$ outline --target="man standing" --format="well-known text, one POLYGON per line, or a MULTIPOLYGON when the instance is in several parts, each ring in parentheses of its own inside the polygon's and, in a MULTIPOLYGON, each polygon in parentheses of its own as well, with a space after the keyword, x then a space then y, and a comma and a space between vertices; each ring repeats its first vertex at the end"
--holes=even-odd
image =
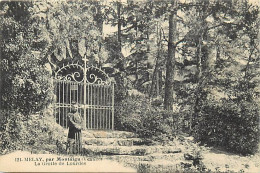
POLYGON ((82 120, 81 116, 78 112, 78 105, 75 103, 73 103, 70 114, 69 112, 68 115, 68 120, 69 118, 68 125, 69 129, 68 136, 68 144, 69 154, 81 154, 82 150, 81 137, 82 124, 82 120))

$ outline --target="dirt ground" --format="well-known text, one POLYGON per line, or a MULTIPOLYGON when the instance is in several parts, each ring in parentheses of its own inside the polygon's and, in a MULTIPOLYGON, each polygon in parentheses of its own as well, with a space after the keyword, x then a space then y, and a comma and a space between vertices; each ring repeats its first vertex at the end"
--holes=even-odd
POLYGON ((209 169, 214 172, 220 171, 221 172, 230 172, 228 171, 236 172, 240 172, 259 173, 260 171, 260 152, 256 153, 255 155, 247 156, 241 156, 224 152, 217 150, 209 150, 203 152, 203 162, 205 166, 209 169))
MULTIPOLYGON (((54 154, 32 154, 26 151, 17 151, 0 156, 0 171, 3 172, 66 172, 131 172, 137 172, 136 168, 126 167, 124 163, 120 163, 113 159, 102 159, 102 156, 98 157, 71 156, 67 156, 54 154)), ((260 152, 254 155, 250 156, 241 156, 214 149, 202 151, 203 159, 203 163, 207 169, 211 172, 239 172, 260 173, 260 152)), ((165 159, 161 159, 161 165, 170 165, 174 164, 171 160, 169 164, 165 159)), ((159 165, 158 160, 154 160, 154 164, 159 165)), ((178 157, 175 157, 177 163, 179 161, 178 157)))

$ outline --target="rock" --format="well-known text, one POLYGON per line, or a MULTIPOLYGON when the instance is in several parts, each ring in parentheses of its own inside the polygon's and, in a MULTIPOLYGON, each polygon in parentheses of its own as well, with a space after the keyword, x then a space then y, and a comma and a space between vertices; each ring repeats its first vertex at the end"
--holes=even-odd
POLYGON ((86 130, 88 131, 83 131, 85 137, 87 137, 92 138, 90 137, 99 138, 136 138, 137 136, 137 135, 131 132, 121 131, 113 131, 97 130, 86 130))
POLYGON ((192 164, 191 163, 187 163, 181 162, 181 164, 183 167, 183 168, 187 169, 192 167, 192 164))
POLYGON ((194 160, 194 156, 190 155, 192 154, 185 153, 184 156, 185 159, 188 160, 194 160))
POLYGON ((133 141, 134 139, 112 138, 83 138, 83 140, 86 145, 90 145, 105 146, 110 146, 108 145, 117 146, 133 146, 133 141))

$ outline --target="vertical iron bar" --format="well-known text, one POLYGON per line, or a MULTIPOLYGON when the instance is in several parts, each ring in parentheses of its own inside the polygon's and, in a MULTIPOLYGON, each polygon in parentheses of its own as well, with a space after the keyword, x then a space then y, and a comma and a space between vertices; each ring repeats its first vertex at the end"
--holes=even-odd
POLYGON ((114 83, 112 83, 112 130, 114 130, 114 83))
POLYGON ((76 101, 75 100, 74 95, 75 97, 74 92, 75 92, 73 83, 71 81, 71 84, 72 88, 73 88, 71 92, 72 96, 72 103, 76 101))
POLYGON ((103 85, 102 90, 103 93, 102 98, 103 101, 101 102, 103 102, 102 105, 103 106, 104 106, 102 111, 103 123, 103 129, 105 129, 105 99, 104 101, 105 97, 105 85, 103 85))
POLYGON ((72 88, 71 87, 71 83, 70 81, 69 86, 70 86, 69 91, 70 89, 69 94, 70 92, 69 96, 70 102, 69 100, 70 108, 70 112, 71 110, 71 105, 72 99, 71 90, 72 88))
POLYGON ((96 96, 97 100, 97 116, 96 114, 97 118, 97 129, 101 128, 100 127, 100 115, 99 104, 100 100, 99 95, 100 95, 99 88, 101 86, 97 85, 97 98, 96 96))
MULTIPOLYGON (((84 102, 83 98, 84 99, 83 97, 84 93, 83 94, 84 90, 83 86, 84 86, 82 83, 78 83, 78 88, 79 86, 78 91, 78 96, 79 100, 78 98, 79 101, 78 102, 80 110, 80 115, 82 119, 82 110, 83 112, 84 114, 84 104, 83 106, 84 102)), ((83 118, 84 120, 84 117, 83 118)), ((84 127, 84 124, 83 125, 84 127)))
POLYGON ((108 126, 109 130, 111 127, 111 123, 110 118, 111 118, 110 114, 112 114, 110 112, 111 108, 111 104, 110 100, 111 98, 111 94, 110 90, 111 88, 111 84, 108 89, 108 102, 109 106, 108 111, 108 126))
POLYGON ((53 81, 55 82, 53 82, 54 86, 55 99, 54 104, 54 112, 55 124, 56 122, 56 113, 57 99, 58 93, 57 86, 57 82, 55 77, 53 81))
MULTIPOLYGON (((69 87, 68 89, 69 82, 67 82, 66 85, 66 104, 70 103, 69 102, 69 98, 68 96, 69 90, 68 92, 69 87)), ((66 105, 66 115, 65 113, 66 119, 66 129, 68 125, 67 115, 68 111, 67 112, 68 108, 66 105)))
POLYGON ((84 126, 84 129, 86 129, 86 106, 85 108, 86 104, 86 88, 87 78, 86 77, 87 73, 86 75, 87 71, 87 63, 86 54, 83 60, 84 60, 84 70, 83 74, 84 72, 83 76, 84 78, 83 85, 84 89, 83 87, 84 92, 83 90, 84 94, 84 108, 83 106, 84 112, 84 124, 83 122, 84 126))
POLYGON ((78 91, 78 87, 77 83, 74 82, 74 86, 76 86, 75 95, 75 99, 77 104, 79 104, 78 91))
MULTIPOLYGON (((109 106, 108 105, 107 96, 107 85, 105 88, 105 106, 109 106)), ((107 111, 107 107, 105 109, 105 115, 106 119, 105 117, 106 121, 105 124, 106 122, 106 130, 108 128, 108 124, 107 111)))
POLYGON ((81 107, 82 102, 83 104, 82 99, 82 93, 83 95, 82 88, 82 83, 78 83, 78 94, 77 94, 79 102, 78 100, 78 103, 81 107))
POLYGON ((80 105, 80 100, 79 93, 80 85, 81 87, 80 82, 78 85, 75 81, 74 85, 75 85, 77 89, 76 92, 76 101, 77 99, 76 103, 78 104, 78 110, 79 108, 78 112, 79 110, 79 115, 82 116, 81 114, 82 112, 80 105))
POLYGON ((107 107, 106 102, 106 86, 104 86, 104 107, 105 105, 104 110, 104 124, 105 122, 104 126, 105 130, 107 128, 106 123, 107 125, 106 120, 107 120, 106 117, 106 105, 107 107))
POLYGON ((91 90, 90 91, 90 102, 91 106, 90 113, 90 119, 91 117, 90 121, 91 125, 91 130, 93 128, 92 124, 93 125, 92 115, 93 103, 92 96, 93 98, 93 87, 92 86, 94 85, 90 85, 91 90))
POLYGON ((88 127, 86 128, 90 128, 90 123, 89 125, 90 121, 89 108, 89 102, 90 104, 89 95, 89 90, 90 88, 88 83, 87 87, 88 85, 88 102, 87 100, 88 104, 88 109, 87 107, 88 113, 88 127))
POLYGON ((104 85, 101 85, 100 89, 101 87, 100 94, 101 106, 102 106, 100 111, 101 113, 102 119, 101 117, 102 121, 102 129, 104 129, 104 113, 103 115, 104 111, 103 109, 104 103, 104 101, 102 95, 103 97, 102 90, 104 89, 104 85))
POLYGON ((60 84, 61 86, 61 81, 59 81, 59 103, 58 101, 59 105, 59 108, 58 113, 59 111, 58 119, 59 125, 61 125, 60 122, 60 104, 61 106, 60 101, 61 101, 60 98, 61 92, 61 88, 60 84))
POLYGON ((95 92, 96 88, 94 84, 93 87, 93 92, 94 90, 93 94, 94 98, 93 96, 94 108, 94 112, 93 117, 94 115, 93 119, 94 117, 94 129, 96 129, 96 125, 95 127, 96 123, 96 113, 95 115, 96 109, 96 98, 95 100, 96 96, 96 90, 95 92))
POLYGON ((63 95, 62 93, 63 97, 63 105, 62 103, 63 108, 63 110, 62 114, 63 112, 62 116, 63 120, 62 118, 62 125, 64 128, 64 116, 65 108, 64 110, 65 107, 65 103, 64 105, 65 101, 65 86, 64 88, 65 80, 64 82, 63 80, 62 85, 63 91, 62 89, 63 95))

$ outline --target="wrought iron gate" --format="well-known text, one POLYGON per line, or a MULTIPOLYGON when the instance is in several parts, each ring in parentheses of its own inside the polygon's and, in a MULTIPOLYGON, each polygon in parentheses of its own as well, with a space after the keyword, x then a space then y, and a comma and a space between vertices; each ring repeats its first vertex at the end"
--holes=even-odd
POLYGON ((54 80, 55 84, 55 88, 56 100, 55 106, 54 113, 56 117, 56 122, 62 126, 67 128, 68 124, 68 119, 67 114, 71 111, 72 103, 75 102, 79 105, 79 111, 84 121, 84 127, 87 129, 114 129, 114 85, 111 81, 107 74, 99 68, 94 66, 86 67, 86 59, 84 66, 77 63, 64 66, 57 71, 56 71, 54 80))

